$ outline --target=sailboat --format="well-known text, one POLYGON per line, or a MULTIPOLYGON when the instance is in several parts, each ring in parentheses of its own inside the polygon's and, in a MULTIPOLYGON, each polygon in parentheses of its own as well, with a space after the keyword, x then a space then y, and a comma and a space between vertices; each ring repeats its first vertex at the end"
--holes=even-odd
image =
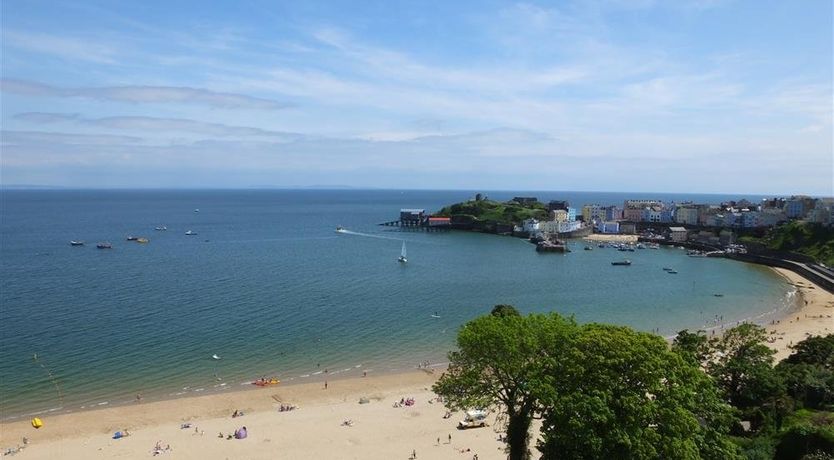
POLYGON ((401 254, 398 259, 398 261, 402 263, 406 263, 407 261, 407 257, 405 241, 403 241, 402 245, 401 254))

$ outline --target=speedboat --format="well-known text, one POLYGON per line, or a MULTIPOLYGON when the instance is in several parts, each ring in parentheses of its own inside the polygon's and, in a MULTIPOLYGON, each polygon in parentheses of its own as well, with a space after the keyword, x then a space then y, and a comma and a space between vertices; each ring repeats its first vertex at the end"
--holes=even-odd
POLYGON ((125 239, 128 241, 135 241, 139 238, 135 236, 129 236, 125 239))
POLYGON ((627 259, 623 259, 625 260, 611 262, 611 265, 616 266, 629 266, 631 265, 631 261, 627 259))
POLYGON ((335 230, 338 233, 345 233, 346 231, 346 229, 345 228, 341 226, 337 226, 335 230))
POLYGON ((83 241, 79 241, 71 240, 70 243, 71 246, 84 246, 85 243, 83 241))
POLYGON ((191 230, 189 230, 185 232, 185 235, 191 236, 193 235, 197 235, 197 233, 191 230))
POLYGON ((99 249, 112 249, 112 244, 108 242, 100 242, 95 246, 99 249))

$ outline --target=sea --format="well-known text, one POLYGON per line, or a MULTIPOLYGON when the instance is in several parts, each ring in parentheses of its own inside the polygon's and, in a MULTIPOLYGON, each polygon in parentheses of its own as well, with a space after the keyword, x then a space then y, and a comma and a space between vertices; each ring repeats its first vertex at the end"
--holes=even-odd
MULTIPOLYGON (((442 367, 460 326, 499 304, 512 304, 522 312, 557 312, 583 322, 616 323, 669 336, 682 329, 719 328, 743 321, 766 322, 794 307, 794 289, 768 268, 723 259, 687 257, 685 251, 673 248, 624 253, 571 240, 569 254, 538 253, 524 239, 454 231, 430 233, 378 225, 398 218, 400 208, 423 208, 430 212, 475 196, 473 191, 362 190, 2 190, 0 200, 0 421, 131 403, 139 396, 148 401, 247 389, 254 378, 275 376, 285 384, 413 370, 421 363, 442 367), (396 262, 405 241, 409 263, 396 262), (626 255, 633 263, 629 267, 610 265, 626 255), (129 236, 149 238, 146 244, 125 240, 129 236), (96 249, 97 242, 110 242, 113 249, 96 249), (70 240, 84 240, 85 246, 70 246, 70 240), (679 273, 670 275, 663 268, 673 268, 679 273)), ((717 203, 731 199, 760 200, 758 196, 581 192, 481 191, 493 199, 505 200, 519 195, 566 200, 579 209, 585 203, 620 204, 628 198, 717 203)))

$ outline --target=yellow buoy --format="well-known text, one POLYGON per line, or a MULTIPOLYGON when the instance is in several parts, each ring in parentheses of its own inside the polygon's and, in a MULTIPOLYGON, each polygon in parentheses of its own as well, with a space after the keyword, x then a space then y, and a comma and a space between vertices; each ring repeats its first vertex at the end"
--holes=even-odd
POLYGON ((43 425, 43 423, 41 419, 36 417, 37 418, 33 418, 31 421, 32 426, 37 429, 42 427, 43 425))

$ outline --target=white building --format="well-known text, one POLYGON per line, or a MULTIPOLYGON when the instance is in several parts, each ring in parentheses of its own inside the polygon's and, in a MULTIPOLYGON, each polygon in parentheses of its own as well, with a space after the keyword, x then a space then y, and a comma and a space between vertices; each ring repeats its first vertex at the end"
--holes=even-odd
POLYGON ((544 222, 541 222, 539 226, 540 231, 551 234, 571 232, 577 230, 581 228, 582 223, 578 221, 548 221, 544 222))
POLYGON ((523 221, 522 224, 522 230, 532 235, 541 231, 540 223, 537 219, 531 218, 523 221))

